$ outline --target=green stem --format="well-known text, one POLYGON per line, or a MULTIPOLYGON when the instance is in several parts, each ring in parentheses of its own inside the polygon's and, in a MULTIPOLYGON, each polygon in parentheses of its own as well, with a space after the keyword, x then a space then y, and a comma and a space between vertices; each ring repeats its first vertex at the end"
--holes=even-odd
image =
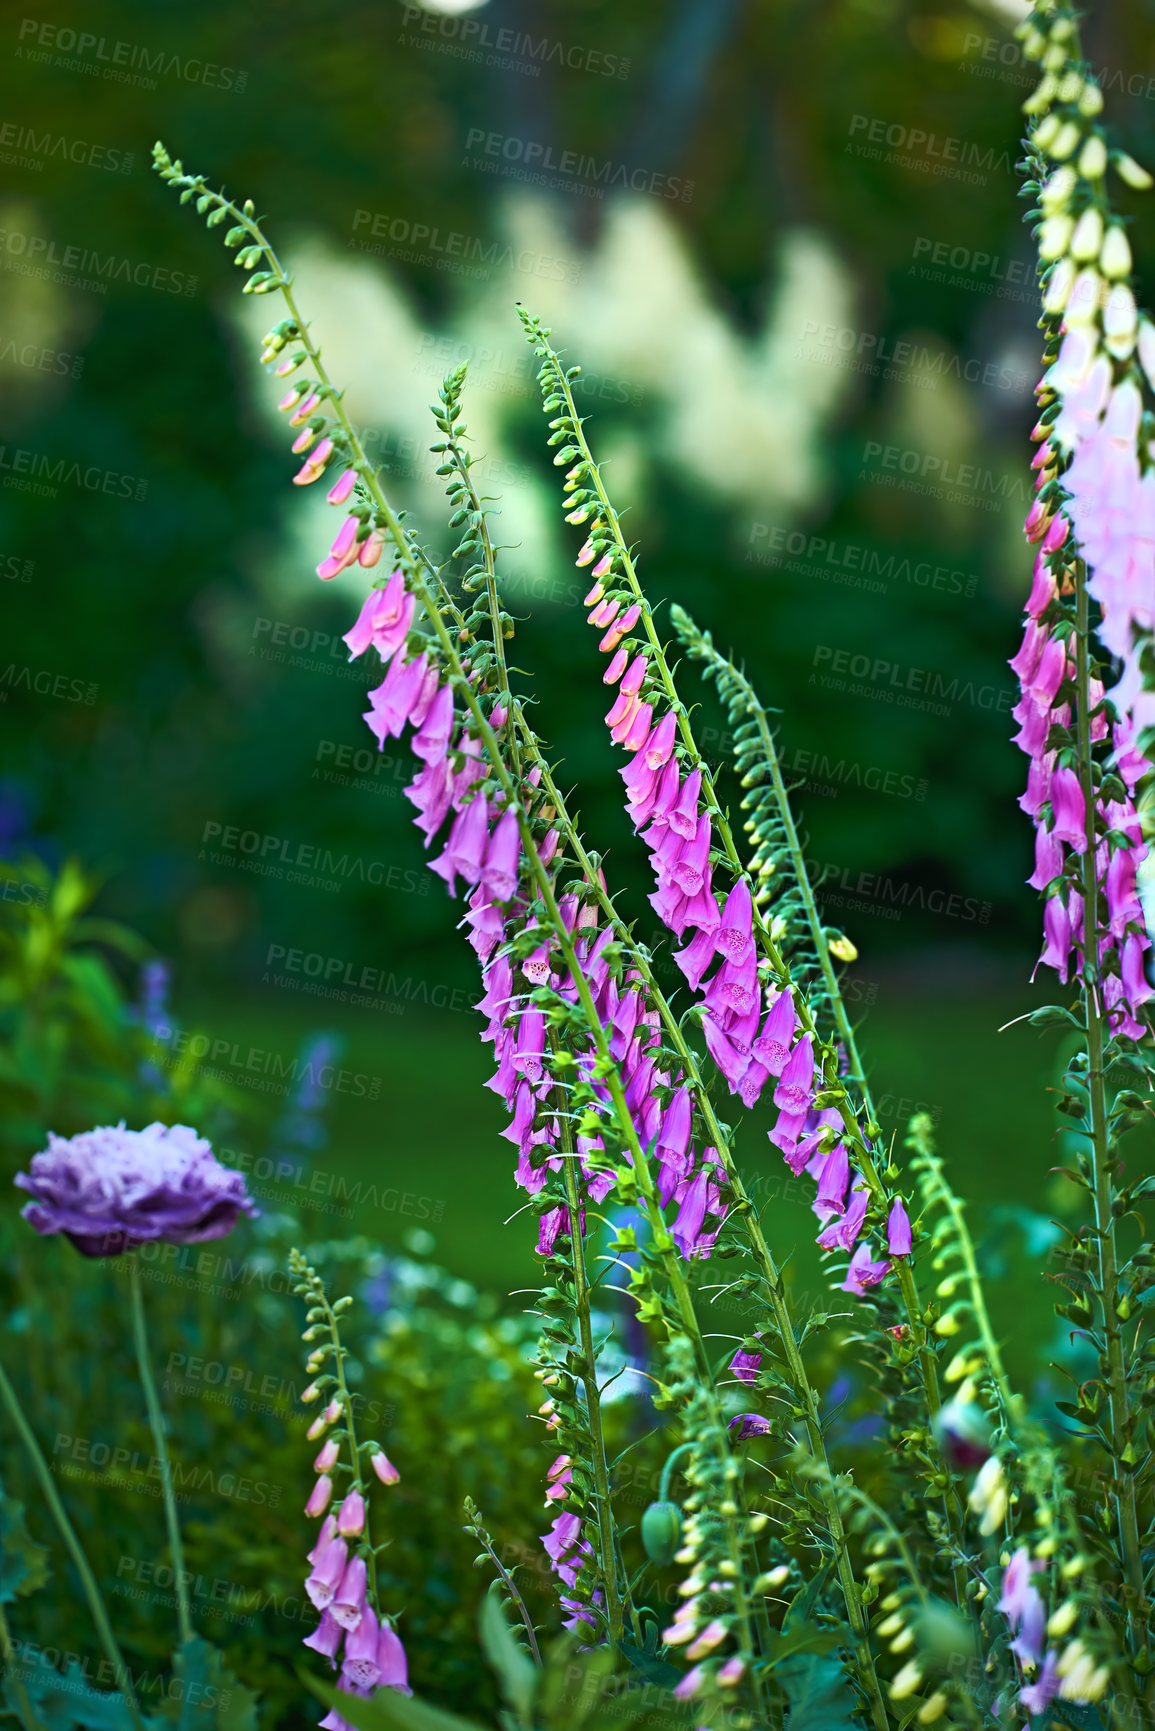
POLYGON ((100 1643, 112 1668, 117 1685, 123 1694, 135 1731, 146 1731, 132 1685, 131 1674, 118 1646, 93 1572, 57 1491, 54 1480, 4 1369, 0 1365, 0 1397, 24 1446, 46 1502, 79 1576, 100 1643))
POLYGON ((47 1731, 45 1726, 34 1710, 19 1672, 19 1664, 2 1604, 0 1604, 0 1655, 4 1663, 4 1674, 15 1698, 16 1713, 25 1731, 47 1731))
POLYGON ((346 1351, 340 1339, 339 1321, 330 1303, 322 1281, 317 1281, 317 1300, 324 1308, 332 1344, 337 1380, 346 1426, 352 1466, 351 1480, 353 1486, 361 1496, 364 1507, 364 1527, 360 1542, 368 1557, 368 1570, 372 1600, 375 1610, 380 1614, 376 1555, 372 1544, 370 1506, 361 1472, 361 1459, 355 1424, 353 1398, 347 1384, 344 1368, 346 1351))
POLYGON ((1098 907, 1096 801, 1091 725, 1089 604, 1085 563, 1076 561, 1076 621, 1077 744, 1085 823, 1085 844, 1082 857, 1083 935, 1082 1003, 1087 1040, 1087 1090, 1091 1125, 1090 1140, 1096 1237, 1099 1267, 1098 1294, 1106 1349, 1111 1447, 1117 1525, 1128 1592, 1128 1627, 1134 1647, 1138 1623, 1145 1619, 1146 1599, 1133 1474, 1126 1472, 1121 1458, 1131 1442, 1123 1339, 1118 1316, 1118 1259, 1111 1176, 1111 1159, 1105 1081, 1105 1046, 1102 1011, 1098 988, 1098 907))
POLYGON ((576 1314, 578 1319, 582 1361, 581 1376, 586 1398, 586 1414, 591 1434, 602 1581, 609 1638, 614 1647, 620 1646, 623 1634, 623 1613, 617 1578, 617 1554, 590 1311, 589 1290, 582 1238, 581 1208, 574 1151, 568 1118, 560 1112, 558 1118, 570 1228, 576 1314))
MULTIPOLYGON (((523 847, 566 966, 576 985, 618 1123, 645 1206, 655 1250, 660 1257, 684 1330, 692 1341, 703 1381, 714 1399, 711 1369, 688 1287, 663 1218, 657 1194, 591 994, 559 910, 550 881, 493 730, 464 671, 457 648, 434 601, 409 538, 389 504, 295 304, 290 279, 258 225, 225 199, 220 200, 264 251, 306 353, 348 443, 352 461, 396 547, 413 590, 428 617, 502 789, 517 813, 523 847)), ((855 1631, 863 1680, 878 1731, 889 1731, 889 1721, 874 1668, 840 1519, 835 1508, 830 1528, 852 1627, 855 1631)), ((785 1321, 784 1346, 804 1378, 801 1359, 780 1291, 773 1293, 777 1312, 785 1321)), ((752 1652, 752 1634, 739 1570, 734 1594, 745 1645, 752 1652)), ((725 820, 710 785, 710 797, 736 869, 742 869, 725 820)), ((675 691, 672 696, 691 750, 697 751, 675 691)), ((808 1429, 817 1426, 817 1402, 810 1390, 808 1429)), ((786 977, 785 965, 770 945, 780 977, 786 977)), ((761 1680, 754 1674, 754 1687, 761 1696, 761 1680)), ((732 1548, 738 1542, 730 1521, 732 1548)), ((647 628, 653 631, 643 599, 647 628)))
POLYGON ((194 1638, 187 1574, 185 1570, 180 1526, 167 1443, 165 1420, 153 1375, 148 1344, 139 1258, 135 1250, 128 1253, 134 1337, 138 1365, 159 1465, 166 1522, 176 1591, 178 1623, 181 1643, 187 1643, 194 1638))

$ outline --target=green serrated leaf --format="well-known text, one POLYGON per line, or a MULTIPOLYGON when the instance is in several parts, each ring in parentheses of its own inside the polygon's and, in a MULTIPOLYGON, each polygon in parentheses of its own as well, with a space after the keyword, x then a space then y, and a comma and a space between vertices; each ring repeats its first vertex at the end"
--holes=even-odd
POLYGON ((59 1673, 40 1650, 32 1649, 30 1653, 21 1655, 14 1666, 4 1673, 3 1699, 7 1713, 17 1714, 16 1684, 21 1684, 43 1731, 71 1731, 77 1727, 84 1731, 133 1731, 133 1723, 126 1700, 117 1692, 104 1692, 94 1689, 88 1682, 79 1664, 74 1659, 63 1673, 59 1673))
POLYGON ((503 1697, 516 1716, 527 1725, 532 1724, 534 1700, 539 1678, 539 1669, 515 1640, 503 1611, 500 1585, 494 1582, 481 1605, 479 1617, 479 1630, 483 1650, 498 1679, 503 1697))
POLYGON ((302 1672, 305 1685, 328 1707, 333 1708, 358 1731, 483 1731, 477 1723, 390 1688, 377 1689, 369 1699, 362 1699, 343 1692, 302 1672))
POLYGON ((12 1602, 16 1597, 32 1593, 44 1585, 49 1577, 48 1550, 31 1539, 26 1530, 24 1508, 21 1503, 6 1496, 0 1484, 0 1604, 12 1602))
POLYGON ((196 1637, 182 1645, 174 1657, 173 1669, 176 1682, 156 1721, 158 1727, 177 1726, 179 1731, 257 1731, 257 1696, 241 1684, 225 1666, 223 1655, 207 1641, 196 1637))

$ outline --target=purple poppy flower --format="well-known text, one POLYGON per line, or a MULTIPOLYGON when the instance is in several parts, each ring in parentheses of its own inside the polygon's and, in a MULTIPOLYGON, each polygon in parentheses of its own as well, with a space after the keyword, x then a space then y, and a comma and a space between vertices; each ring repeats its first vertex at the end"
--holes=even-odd
POLYGON ((154 1123, 142 1131, 129 1131, 123 1124, 99 1128, 65 1139, 49 1133, 49 1148, 33 1156, 30 1174, 18 1174, 14 1182, 35 1198, 21 1212, 42 1236, 63 1232, 82 1253, 93 1257, 117 1255, 144 1242, 196 1243, 226 1236, 242 1212, 253 1216, 258 1212, 247 1192, 243 1175, 219 1164, 208 1142, 187 1126, 154 1123))

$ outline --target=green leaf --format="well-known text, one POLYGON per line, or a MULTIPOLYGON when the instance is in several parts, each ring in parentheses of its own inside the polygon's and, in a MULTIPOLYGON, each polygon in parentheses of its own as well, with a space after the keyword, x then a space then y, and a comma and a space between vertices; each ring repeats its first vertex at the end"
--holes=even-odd
POLYGON ((20 1655, 11 1671, 4 1675, 3 1696, 7 1712, 17 1713, 17 1698, 13 1682, 22 1684, 39 1722, 48 1731, 73 1731, 74 1726, 86 1731, 134 1731, 127 1703, 119 1693, 102 1692, 91 1687, 78 1663, 73 1659, 63 1674, 57 1671, 40 1650, 34 1649, 29 1653, 20 1655))
POLYGON ((26 1530, 23 1504, 5 1495, 0 1484, 0 1604, 9 1603, 17 1597, 34 1592, 44 1585, 48 1578, 48 1550, 31 1539, 26 1530))
POLYGON ((1090 1705, 1056 1698, 1047 1709, 1048 1718, 1057 1719, 1079 1731, 1105 1731, 1099 1713, 1090 1705))
POLYGON ((482 1603, 479 1618, 480 1637, 484 1652, 499 1681, 503 1697, 515 1714, 528 1725, 532 1724, 534 1699, 539 1676, 538 1668, 515 1640, 505 1616, 500 1595, 501 1587, 494 1582, 482 1603))
POLYGON ((242 1685, 226 1668, 222 1654, 205 1640, 195 1636, 178 1650, 173 1660, 174 1682, 156 1723, 158 1727, 177 1726, 179 1731, 257 1731, 257 1696, 242 1685))
POLYGON ((809 1653, 824 1654, 845 1643, 849 1635, 849 1629, 844 1634, 839 1629, 821 1628, 817 1625, 806 1622, 801 1623, 791 1620, 790 1625, 779 1634, 772 1633, 765 1642, 766 1655, 772 1665, 779 1665, 796 1654, 809 1653))
POLYGON ((785 1692, 791 1708, 785 1723, 785 1731, 858 1731, 859 1722, 857 1697, 848 1680, 842 1663, 834 1657, 810 1651, 793 1655, 775 1668, 775 1679, 785 1692))
POLYGON ((483 1731, 476 1721, 466 1719, 390 1688, 377 1689, 369 1700, 352 1696, 301 1672, 307 1687, 327 1706, 335 1709, 358 1731, 483 1731))

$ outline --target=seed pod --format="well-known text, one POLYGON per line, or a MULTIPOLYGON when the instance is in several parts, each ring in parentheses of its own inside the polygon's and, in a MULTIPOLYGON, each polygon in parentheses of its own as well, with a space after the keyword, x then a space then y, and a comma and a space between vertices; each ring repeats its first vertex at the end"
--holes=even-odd
POLYGON ((680 1547, 682 1536, 682 1520, 680 1510, 676 1504, 666 1501, 650 1503, 644 1512, 641 1524, 641 1534, 646 1553, 653 1562, 663 1565, 671 1563, 680 1547))

